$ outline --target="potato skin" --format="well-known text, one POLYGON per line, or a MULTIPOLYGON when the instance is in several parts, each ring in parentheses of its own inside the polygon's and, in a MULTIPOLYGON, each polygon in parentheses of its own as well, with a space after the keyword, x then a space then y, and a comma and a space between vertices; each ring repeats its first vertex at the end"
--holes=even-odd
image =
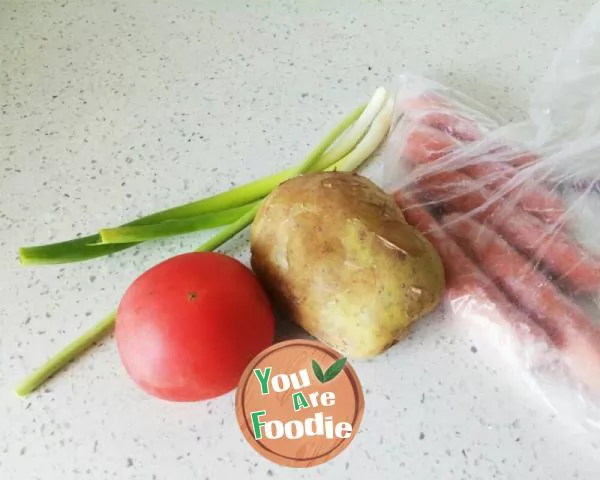
POLYGON ((252 226, 251 235, 252 267, 280 308, 296 322, 311 334, 349 357, 370 357, 381 353, 403 336, 410 324, 436 307, 440 301, 444 286, 443 266, 437 252, 422 235, 406 222, 400 209, 391 197, 365 177, 350 173, 335 172, 309 174, 289 180, 278 187, 264 202, 252 226))

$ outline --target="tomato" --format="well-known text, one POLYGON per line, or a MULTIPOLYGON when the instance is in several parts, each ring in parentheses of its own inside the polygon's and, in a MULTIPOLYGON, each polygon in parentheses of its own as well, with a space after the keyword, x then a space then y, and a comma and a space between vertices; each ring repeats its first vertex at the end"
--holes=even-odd
POLYGON ((271 306, 266 295, 252 272, 237 260, 218 253, 191 253, 177 256, 158 264, 137 278, 127 290, 117 310, 116 337, 120 357, 129 376, 147 393, 166 400, 177 401, 195 401, 213 398, 228 392, 235 388, 247 364, 259 353, 273 342, 275 321, 271 306))

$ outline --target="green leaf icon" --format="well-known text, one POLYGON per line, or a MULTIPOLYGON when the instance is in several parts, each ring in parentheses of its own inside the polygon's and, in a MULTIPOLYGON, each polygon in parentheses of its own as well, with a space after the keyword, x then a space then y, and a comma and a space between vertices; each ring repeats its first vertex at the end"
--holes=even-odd
POLYGON ((347 361, 347 357, 343 357, 332 364, 326 371, 324 375, 324 382, 322 383, 328 382, 334 379, 343 369, 347 361))
POLYGON ((319 364, 313 359, 312 362, 312 368, 314 373, 316 377, 321 383, 325 383, 323 372, 319 364))

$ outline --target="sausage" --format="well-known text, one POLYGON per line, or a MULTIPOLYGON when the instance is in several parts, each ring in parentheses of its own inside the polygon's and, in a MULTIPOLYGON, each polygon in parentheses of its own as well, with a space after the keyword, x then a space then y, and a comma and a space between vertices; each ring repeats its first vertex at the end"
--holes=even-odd
POLYGON ((549 339, 544 330, 527 315, 511 302, 506 296, 475 264, 443 230, 434 218, 419 202, 415 197, 405 192, 396 192, 394 196, 396 202, 402 209, 407 222, 419 230, 431 243, 438 252, 445 267, 446 281, 446 294, 450 303, 454 309, 459 309, 461 303, 469 302, 469 308, 474 308, 485 312, 486 316, 496 317, 491 320, 503 326, 508 326, 519 339, 524 342, 533 339, 549 344, 549 339))
POLYGON ((504 289, 510 297, 528 311, 542 326, 553 342, 563 353, 567 362, 578 377, 597 392, 600 392, 600 330, 594 328, 584 312, 536 269, 532 263, 522 256, 495 232, 474 220, 457 214, 446 215, 442 220, 442 224, 458 244, 478 263, 485 273, 504 289))
MULTIPOLYGON (((565 219, 565 205, 560 197, 539 185, 526 185, 526 186, 505 191, 506 196, 514 201, 525 211, 534 215, 549 224, 560 225, 565 219)), ((474 179, 482 181, 484 185, 493 191, 502 191, 510 180, 518 173, 518 169, 501 162, 482 162, 464 167, 462 171, 474 179)))
MULTIPOLYGON (((460 143, 445 132, 424 125, 412 125, 406 135, 402 155, 415 166, 437 161, 461 145, 460 143)), ((561 198, 539 185, 529 185, 525 188, 508 190, 505 194, 511 200, 517 204, 524 210, 536 216, 546 223, 559 224, 564 221, 565 208, 561 198)), ((518 173, 517 168, 502 162, 491 162, 483 160, 481 162, 469 164, 459 169, 475 180, 480 181, 482 186, 486 186, 494 191, 501 190, 508 181, 518 173)))
POLYGON ((461 141, 474 141, 479 139, 483 136, 475 121, 457 112, 450 102, 444 99, 439 95, 433 92, 425 92, 420 95, 403 99, 400 103, 400 108, 406 116, 410 118, 413 122, 437 129, 461 141))
POLYGON ((460 142, 447 134, 437 129, 425 125, 411 124, 407 130, 401 153, 402 156, 411 161, 413 166, 425 164, 437 161, 460 145, 460 142))
POLYGON ((600 292, 600 261, 595 258, 574 242, 570 240, 564 232, 558 231, 553 232, 548 230, 546 225, 539 219, 500 199, 492 201, 492 193, 484 187, 479 188, 479 184, 463 173, 452 171, 447 171, 428 176, 418 181, 418 186, 430 199, 442 204, 449 211, 473 215, 479 222, 490 225, 517 249, 525 253, 536 262, 540 262, 570 288, 577 292, 593 294, 600 292))

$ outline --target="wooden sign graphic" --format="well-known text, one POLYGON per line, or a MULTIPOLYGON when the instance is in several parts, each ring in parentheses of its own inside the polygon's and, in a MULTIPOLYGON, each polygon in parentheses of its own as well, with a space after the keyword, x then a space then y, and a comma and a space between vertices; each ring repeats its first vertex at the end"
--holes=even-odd
POLYGON ((364 398, 360 382, 354 370, 340 354, 319 342, 310 340, 290 340, 273 345, 258 355, 244 371, 236 395, 236 413, 239 425, 246 439, 261 455, 278 464, 291 467, 307 467, 319 465, 333 458, 349 445, 358 430, 364 409, 364 398))

